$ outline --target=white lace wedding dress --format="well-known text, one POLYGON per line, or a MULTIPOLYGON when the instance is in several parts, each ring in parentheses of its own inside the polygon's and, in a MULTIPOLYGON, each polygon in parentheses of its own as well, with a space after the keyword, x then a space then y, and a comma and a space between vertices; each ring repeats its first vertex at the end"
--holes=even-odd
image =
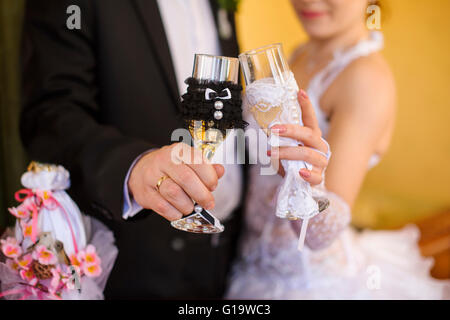
MULTIPOLYGON (((245 228, 240 242, 239 257, 232 269, 228 290, 225 297, 229 299, 440 299, 449 297, 450 282, 437 280, 428 275, 433 262, 431 258, 422 258, 417 245, 419 231, 413 224, 399 231, 366 231, 358 232, 350 227, 351 214, 348 205, 336 195, 328 192, 327 196, 331 203, 330 207, 310 220, 306 238, 306 246, 301 253, 297 249, 299 225, 293 228, 293 222, 275 217, 276 191, 282 179, 279 175, 259 175, 260 165, 253 165, 250 171, 250 187, 246 205, 245 228)), ((372 32, 369 39, 360 42, 348 50, 336 53, 331 63, 314 77, 308 89, 308 94, 314 106, 321 130, 326 138, 329 124, 319 106, 319 98, 337 76, 351 61, 379 50, 383 47, 383 38, 380 32, 372 32)), ((370 161, 369 167, 375 166, 379 159, 374 155, 370 161)), ((257 127, 255 121, 250 117, 246 117, 251 126, 257 127)))

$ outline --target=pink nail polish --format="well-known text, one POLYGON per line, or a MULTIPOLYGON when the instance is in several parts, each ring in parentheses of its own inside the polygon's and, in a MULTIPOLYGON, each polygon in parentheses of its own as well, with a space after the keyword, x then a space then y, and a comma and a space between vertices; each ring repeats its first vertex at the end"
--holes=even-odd
POLYGON ((302 88, 300 91, 300 93, 301 97, 305 99, 308 99, 308 97, 306 93, 302 88))
POLYGON ((271 150, 268 150, 267 153, 267 154, 270 158, 271 154, 271 150))
POLYGON ((279 133, 283 133, 287 131, 285 130, 287 130, 285 126, 281 125, 277 125, 271 128, 271 132, 276 134, 279 133))
POLYGON ((306 179, 310 177, 311 175, 310 171, 304 170, 305 171, 300 171, 300 175, 304 178, 306 179))

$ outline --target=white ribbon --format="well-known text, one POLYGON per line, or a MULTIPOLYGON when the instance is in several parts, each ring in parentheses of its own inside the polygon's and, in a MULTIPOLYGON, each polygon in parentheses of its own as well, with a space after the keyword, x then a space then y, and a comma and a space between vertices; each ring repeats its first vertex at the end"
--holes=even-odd
POLYGON ((221 93, 225 92, 227 95, 223 97, 218 93, 216 91, 209 88, 206 88, 205 93, 205 100, 207 100, 220 99, 227 100, 232 98, 231 91, 227 88, 223 89, 221 92, 221 93), (213 99, 210 98, 210 94, 214 92, 215 96, 213 99))

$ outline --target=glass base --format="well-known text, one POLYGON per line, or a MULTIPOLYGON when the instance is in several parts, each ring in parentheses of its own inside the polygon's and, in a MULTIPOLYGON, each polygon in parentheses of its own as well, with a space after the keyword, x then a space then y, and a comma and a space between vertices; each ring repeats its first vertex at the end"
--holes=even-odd
MULTIPOLYGON (((329 207, 330 203, 330 202, 327 198, 321 197, 314 197, 314 199, 317 203, 318 204, 319 212, 320 213, 329 207)), ((299 218, 295 216, 288 212, 286 215, 286 217, 282 217, 290 220, 298 220, 299 218)))
POLYGON ((207 234, 220 233, 224 231, 224 227, 219 220, 206 210, 199 205, 195 205, 194 212, 187 216, 178 220, 172 221, 171 224, 174 228, 184 231, 194 233, 200 233, 207 234))
POLYGON ((322 197, 317 197, 319 198, 314 198, 318 204, 319 208, 319 212, 321 212, 328 208, 330 204, 330 203, 329 199, 322 197))

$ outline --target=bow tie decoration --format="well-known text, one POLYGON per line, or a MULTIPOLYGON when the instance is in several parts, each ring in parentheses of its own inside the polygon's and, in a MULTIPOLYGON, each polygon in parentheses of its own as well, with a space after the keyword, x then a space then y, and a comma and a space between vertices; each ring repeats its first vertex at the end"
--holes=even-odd
POLYGON ((226 99, 231 99, 232 97, 230 89, 226 88, 224 89, 219 93, 212 89, 208 88, 206 88, 205 93, 205 99, 207 100, 226 99))
POLYGON ((214 102, 214 107, 216 111, 214 113, 214 117, 216 120, 220 120, 223 118, 223 114, 221 110, 223 109, 223 102, 216 99, 228 100, 232 98, 231 92, 230 89, 226 88, 219 92, 219 93, 214 90, 210 88, 206 88, 205 93, 205 99, 208 100, 218 100, 214 102))

